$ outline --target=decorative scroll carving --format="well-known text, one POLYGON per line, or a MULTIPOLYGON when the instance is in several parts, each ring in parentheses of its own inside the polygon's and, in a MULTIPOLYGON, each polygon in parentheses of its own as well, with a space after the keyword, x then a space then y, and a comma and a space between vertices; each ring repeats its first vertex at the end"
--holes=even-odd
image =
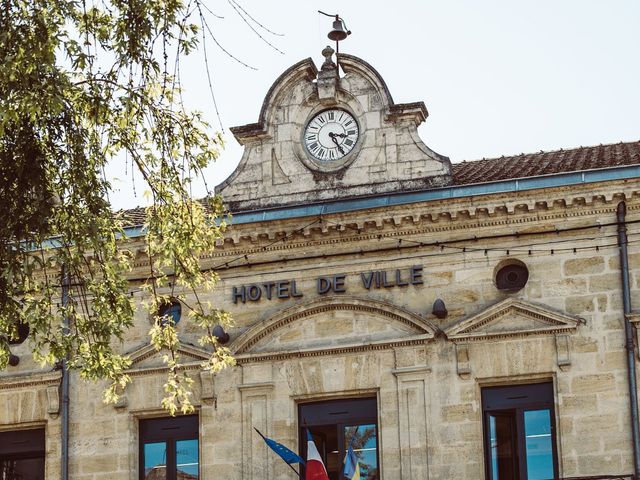
POLYGON ((58 415, 60 407, 60 390, 58 385, 50 385, 46 387, 47 405, 47 413, 55 417, 58 415))
POLYGON ((468 377, 471 372, 469 355, 468 344, 464 343, 465 344, 455 344, 456 352, 457 372, 460 376, 464 378, 468 377))
POLYGON ((201 384, 201 398, 203 401, 213 401, 215 397, 214 380, 214 376, 212 372, 206 371, 201 371, 199 375, 201 384))
POLYGON ((557 356, 557 365, 563 370, 567 367, 571 365, 570 350, 570 339, 569 335, 564 334, 562 335, 556 335, 555 337, 557 356))

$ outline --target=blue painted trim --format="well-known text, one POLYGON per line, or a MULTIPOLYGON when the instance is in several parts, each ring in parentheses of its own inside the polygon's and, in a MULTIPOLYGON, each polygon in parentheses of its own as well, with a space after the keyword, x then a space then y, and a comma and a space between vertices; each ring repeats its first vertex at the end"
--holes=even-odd
MULTIPOLYGON (((267 221, 271 221, 354 211, 379 207, 399 205, 428 201, 523 191, 536 189, 575 185, 605 181, 623 180, 640 177, 640 164, 602 169, 555 174, 483 183, 438 188, 429 190, 392 194, 387 194, 361 198, 349 199, 299 206, 290 206, 279 208, 242 212, 233 215, 232 224, 242 224, 267 221)), ((131 227, 124 229, 127 237, 137 237, 143 234, 142 227, 131 227)))

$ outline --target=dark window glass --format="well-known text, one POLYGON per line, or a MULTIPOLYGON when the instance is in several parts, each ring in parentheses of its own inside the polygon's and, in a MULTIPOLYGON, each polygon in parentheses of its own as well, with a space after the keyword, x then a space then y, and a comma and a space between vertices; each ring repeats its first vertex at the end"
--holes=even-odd
POLYGON ((305 431, 309 430, 326 467, 330 480, 343 480, 342 474, 346 452, 351 444, 357 459, 362 480, 379 480, 378 463, 378 445, 377 406, 375 397, 365 399, 351 399, 299 404, 300 446, 301 457, 306 458, 307 442, 307 435, 305 431))
POLYGON ((529 272, 525 264, 517 260, 513 260, 510 264, 504 266, 497 271, 495 280, 497 288, 504 291, 515 292, 525 287, 529 277, 529 272))
MULTIPOLYGON (((166 304, 161 307, 159 312, 160 316, 172 321, 175 326, 180 320, 181 318, 181 306, 180 302, 176 300, 172 300, 171 302, 166 304)), ((168 320, 163 319, 163 323, 168 320)))
POLYGON ((199 480, 199 457, 198 418, 196 414, 182 417, 141 420, 140 425, 140 480, 199 480))
POLYGON ((558 474, 557 464, 553 402, 553 383, 540 383, 540 384, 482 388, 482 399, 485 427, 485 449, 487 478, 491 480, 544 480, 556 478, 558 474))
POLYGON ((37 429, 35 430, 29 430, 2 432, 0 434, 0 480, 43 480, 45 469, 45 434, 44 429, 37 429))
POLYGON ((9 345, 15 345, 23 343, 28 337, 30 330, 29 324, 20 322, 16 327, 16 336, 11 337, 9 340, 9 345))

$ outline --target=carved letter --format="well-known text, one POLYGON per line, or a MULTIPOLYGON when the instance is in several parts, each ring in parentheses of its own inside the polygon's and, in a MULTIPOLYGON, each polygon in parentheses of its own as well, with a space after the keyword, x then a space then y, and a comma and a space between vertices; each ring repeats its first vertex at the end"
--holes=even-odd
POLYGON ((291 280, 291 296, 294 297, 301 297, 304 295, 300 292, 298 292, 296 282, 296 280, 291 280))
POLYGON ((278 298, 285 299, 290 297, 289 292, 289 281, 280 281, 276 283, 277 295, 278 298))
POLYGON ((263 285, 267 299, 271 300, 272 296, 272 292, 275 285, 275 282, 270 282, 263 284, 263 285))
POLYGON ((244 303, 246 302, 246 295, 245 286, 241 286, 239 291, 237 287, 233 287, 233 291, 232 295, 233 303, 237 304, 239 297, 243 304, 244 303))
POLYGON ((366 273, 362 273, 360 274, 361 278, 364 288, 368 290, 371 288, 374 275, 374 272, 368 272, 366 273))
POLYGON ((397 269, 395 273, 396 281, 396 286, 405 286, 409 284, 407 281, 402 281, 401 276, 401 270, 399 269, 397 269))
POLYGON ((261 296, 261 290, 259 286, 257 285, 250 285, 248 289, 247 296, 247 298, 251 301, 255 301, 253 302, 260 300, 261 296))
POLYGON ((410 282, 412 285, 423 284, 422 272, 423 268, 422 266, 413 266, 410 270, 410 282))
POLYGON ((318 277, 317 282, 317 293, 322 295, 326 293, 330 290, 332 285, 331 280, 325 277, 318 277))

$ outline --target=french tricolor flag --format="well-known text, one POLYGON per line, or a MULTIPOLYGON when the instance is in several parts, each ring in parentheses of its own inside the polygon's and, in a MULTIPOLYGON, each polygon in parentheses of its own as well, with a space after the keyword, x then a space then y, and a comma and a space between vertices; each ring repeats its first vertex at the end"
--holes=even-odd
POLYGON ((326 469, 320 455, 309 431, 307 429, 307 436, 308 440, 307 447, 307 462, 305 468, 306 473, 305 480, 329 480, 326 469))

